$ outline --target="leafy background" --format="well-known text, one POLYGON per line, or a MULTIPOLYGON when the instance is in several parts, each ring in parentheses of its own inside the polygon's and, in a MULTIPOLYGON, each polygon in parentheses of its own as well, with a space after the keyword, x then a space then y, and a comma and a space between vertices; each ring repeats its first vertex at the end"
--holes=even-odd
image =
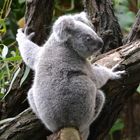
MULTIPOLYGON (((4 97, 9 91, 20 70, 20 67, 22 60, 18 50, 18 46, 15 40, 16 36, 17 29, 20 28, 24 27, 25 23, 24 22, 25 4, 25 0, 0 0, 0 99, 4 98, 4 97)), ((135 20, 135 17, 137 12, 140 7, 140 1, 138 0, 113 0, 114 9, 122 30, 122 31, 125 37, 126 36, 130 30, 131 27, 135 20)), ((77 11, 82 11, 83 7, 82 6, 82 0, 55 0, 54 16, 53 18, 54 20, 59 16, 63 14, 70 13, 79 12, 77 11)), ((118 119, 112 128, 109 134, 110 139, 114 140, 113 139, 113 133, 124 128, 124 124, 122 120, 118 119)), ((23 85, 22 84, 28 75, 30 69, 27 67, 24 74, 22 79, 21 80, 20 85, 23 85)), ((140 94, 140 85, 137 90, 140 94)))

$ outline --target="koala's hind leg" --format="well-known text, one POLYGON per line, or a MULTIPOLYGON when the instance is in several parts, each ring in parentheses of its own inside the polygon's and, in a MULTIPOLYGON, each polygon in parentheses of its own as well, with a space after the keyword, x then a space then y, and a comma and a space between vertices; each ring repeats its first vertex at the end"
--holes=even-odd
POLYGON ((33 96, 33 92, 32 89, 30 89, 27 96, 28 101, 30 105, 30 106, 35 114, 39 117, 38 114, 36 106, 34 100, 33 96))
POLYGON ((98 90, 97 93, 96 98, 96 102, 95 111, 94 120, 98 117, 102 109, 105 102, 105 98, 104 93, 100 90, 98 90))

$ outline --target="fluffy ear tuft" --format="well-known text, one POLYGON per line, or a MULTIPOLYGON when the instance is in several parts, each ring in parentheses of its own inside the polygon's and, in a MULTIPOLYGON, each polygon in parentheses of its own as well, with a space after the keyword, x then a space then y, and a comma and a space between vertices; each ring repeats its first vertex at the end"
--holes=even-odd
POLYGON ((88 17, 86 12, 82 12, 74 15, 74 19, 78 20, 82 20, 80 21, 84 20, 88 20, 88 17))
POLYGON ((82 12, 78 14, 76 14, 74 15, 74 19, 78 21, 80 21, 84 23, 93 28, 93 26, 91 22, 88 17, 87 13, 86 12, 82 12))
POLYGON ((75 27, 75 23, 73 22, 75 22, 72 16, 68 15, 64 16, 63 16, 57 19, 53 26, 53 30, 54 36, 55 36, 57 40, 62 41, 63 39, 63 41, 68 39, 71 35, 71 32, 74 28, 75 27))

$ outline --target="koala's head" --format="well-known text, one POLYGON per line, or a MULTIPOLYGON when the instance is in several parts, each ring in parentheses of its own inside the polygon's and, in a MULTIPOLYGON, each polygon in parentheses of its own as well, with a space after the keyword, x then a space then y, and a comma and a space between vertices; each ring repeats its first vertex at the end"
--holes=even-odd
POLYGON ((54 23, 53 30, 54 37, 55 37, 57 41, 62 42, 64 42, 70 44, 71 46, 81 57, 86 58, 92 55, 97 55, 100 51, 101 53, 102 45, 103 47, 103 42, 101 38, 97 35, 93 29, 91 28, 90 23, 88 19, 84 13, 80 14, 82 13, 71 16, 73 15, 68 15, 62 16, 54 23), (83 15, 84 14, 84 17, 83 15))

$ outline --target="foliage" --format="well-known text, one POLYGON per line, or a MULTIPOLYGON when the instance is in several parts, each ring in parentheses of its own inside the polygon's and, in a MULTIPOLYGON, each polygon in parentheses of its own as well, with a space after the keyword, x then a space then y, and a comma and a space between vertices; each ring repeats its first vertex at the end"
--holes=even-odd
POLYGON ((131 26, 135 20, 135 13, 129 10, 129 1, 127 0, 114 0, 114 4, 115 14, 117 17, 120 25, 123 31, 127 32, 129 31, 131 26))
POLYGON ((111 138, 111 140, 113 140, 113 134, 114 132, 122 130, 124 127, 124 125, 123 120, 119 119, 118 118, 112 127, 109 133, 111 138))
POLYGON ((10 51, 8 47, 2 44, 1 46, 3 46, 2 50, 0 50, 1 53, 0 58, 0 80, 1 78, 0 83, 1 90, 0 93, 1 97, 6 91, 6 90, 5 86, 6 88, 10 83, 10 79, 11 81, 12 76, 16 70, 18 66, 21 61, 21 57, 18 52, 14 51, 10 51))
POLYGON ((16 1, 17 2, 12 2, 12 0, 3 0, 1 1, 0 2, 0 41, 0 98, 4 97, 3 96, 7 91, 7 89, 11 82, 15 72, 18 69, 21 62, 21 57, 19 54, 15 40, 15 36, 17 28, 17 22, 19 18, 19 17, 23 16, 24 10, 24 9, 23 5, 22 5, 16 1), (11 6, 12 8, 12 9, 10 8, 11 6), (20 8, 21 7, 23 8, 20 8))

